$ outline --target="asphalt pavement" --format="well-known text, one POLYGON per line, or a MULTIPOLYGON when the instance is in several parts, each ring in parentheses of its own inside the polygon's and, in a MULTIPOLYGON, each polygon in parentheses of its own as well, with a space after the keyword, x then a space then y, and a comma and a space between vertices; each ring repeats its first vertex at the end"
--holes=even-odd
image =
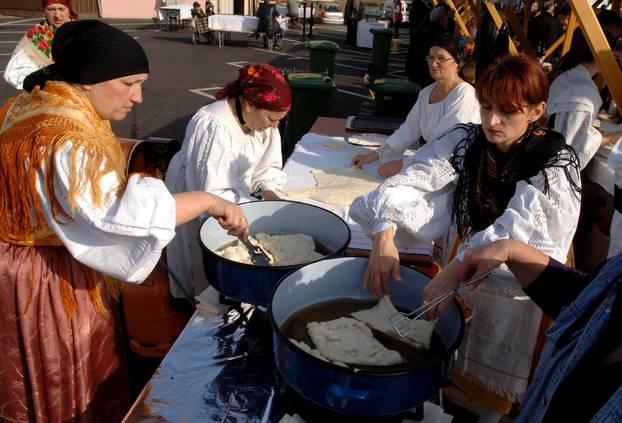
MULTIPOLYGON (((186 124, 198 109, 214 100, 213 93, 237 77, 239 67, 248 62, 265 62, 285 71, 309 72, 309 52, 301 40, 302 32, 300 26, 287 32, 281 50, 269 51, 262 46, 262 40, 246 34, 234 33, 223 47, 201 44, 193 45, 190 31, 184 28, 168 31, 156 28, 151 20, 104 20, 108 23, 130 34, 143 46, 149 59, 151 72, 148 80, 143 86, 143 104, 136 107, 124 121, 113 123, 113 128, 117 136, 142 139, 152 136, 183 140, 186 124)), ((336 57, 335 80, 338 90, 333 96, 329 116, 334 117, 346 117, 350 115, 371 115, 373 111, 373 100, 361 82, 371 60, 371 50, 345 47, 346 25, 323 25, 314 25, 314 39, 324 39, 337 42, 340 47, 336 57)), ((21 17, 0 16, 0 70, 3 72, 14 48, 27 29, 39 19, 21 17)), ((391 54, 389 71, 393 76, 400 77, 405 64, 407 48, 407 29, 403 28, 401 51, 391 54)), ((2 80, 0 84, 0 98, 2 102, 19 92, 2 80)))

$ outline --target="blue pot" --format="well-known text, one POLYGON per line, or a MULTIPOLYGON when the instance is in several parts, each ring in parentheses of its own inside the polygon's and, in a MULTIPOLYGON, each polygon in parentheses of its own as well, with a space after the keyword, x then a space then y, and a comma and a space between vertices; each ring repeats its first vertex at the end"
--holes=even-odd
MULTIPOLYGON (((382 366, 372 370, 352 370, 323 361, 301 350, 282 334, 281 328, 288 318, 300 310, 314 304, 340 298, 369 299, 373 298, 372 294, 362 288, 363 276, 367 263, 367 258, 333 258, 310 264, 295 270, 281 280, 273 292, 268 311, 273 330, 273 345, 276 365, 286 382, 304 397, 319 405, 344 414, 364 416, 384 416, 403 412, 421 404, 436 394, 448 376, 453 360, 453 355, 462 339, 464 328, 464 318, 456 301, 452 301, 439 318, 435 330, 445 348, 444 352, 430 360, 396 371, 383 371, 382 366)), ((390 288, 391 301, 398 307, 413 311, 422 304, 423 289, 429 280, 426 276, 409 268, 401 267, 402 283, 392 282, 390 288)))
MULTIPOLYGON (((267 306, 272 289, 280 279, 301 265, 279 266, 260 266, 235 262, 217 255, 215 251, 237 239, 220 227, 215 219, 210 217, 203 224, 199 233, 200 242, 203 249, 204 266, 208 281, 217 290, 228 297, 247 303, 267 306)), ((249 223, 251 234, 263 233, 272 234, 287 234, 302 233, 312 236, 315 240, 332 252, 331 256, 343 255, 350 242, 351 236, 349 227, 340 217, 322 208, 304 203, 278 200, 279 201, 260 201, 240 204, 249 223)))

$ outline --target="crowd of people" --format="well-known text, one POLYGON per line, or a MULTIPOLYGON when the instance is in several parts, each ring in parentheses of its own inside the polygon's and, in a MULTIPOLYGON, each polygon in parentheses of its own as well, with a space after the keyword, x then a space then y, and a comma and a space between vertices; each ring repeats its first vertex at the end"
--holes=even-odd
MULTIPOLYGON (((248 222, 237 203, 280 199, 285 178, 278 125, 291 109, 292 94, 283 73, 268 64, 250 63, 240 69, 237 78, 216 94, 216 101, 198 110, 187 126, 182 148, 172 159, 164 181, 140 174, 126 175, 127 160, 109 122, 123 120, 142 100, 142 86, 149 77, 149 62, 140 44, 133 37, 98 20, 78 20, 69 0, 44 0, 45 20, 28 30, 13 54, 3 77, 22 92, 0 107, 0 215, 0 324, 2 331, 0 374, 0 419, 8 421, 121 421, 130 404, 118 301, 119 283, 141 283, 152 272, 166 246, 168 265, 178 280, 170 282, 173 297, 196 296, 209 287, 196 237, 202 219, 212 215, 229 234, 248 238, 248 222)), ((425 39, 409 59, 424 87, 402 126, 378 150, 353 157, 352 165, 360 168, 380 159, 379 175, 385 179, 374 191, 354 199, 349 214, 373 241, 362 286, 379 297, 401 280, 399 249, 424 241, 443 244, 442 269, 424 289, 428 301, 491 269, 497 269, 482 283, 461 295, 473 312, 451 378, 454 384, 483 407, 481 421, 494 421, 513 412, 518 421, 618 421, 622 413, 622 255, 622 194, 616 186, 610 258, 589 275, 566 266, 581 211, 581 173, 602 144, 614 144, 610 161, 618 186, 622 186, 622 131, 603 135, 593 125, 602 105, 601 91, 592 78, 600 71, 580 29, 574 33, 572 46, 550 76, 534 56, 499 54, 482 68, 473 87, 460 73, 466 57, 465 41, 452 32, 452 14, 445 5, 430 8, 423 0, 410 8, 428 12, 412 35, 425 39), (553 319, 542 350, 537 346, 546 323, 553 319), (455 239, 455 253, 450 252, 450 239, 455 239), (408 148, 415 150, 407 159, 403 154, 408 148)), ((616 12, 600 12, 598 19, 613 51, 622 35, 622 18, 616 12)), ((348 44, 361 11, 359 0, 347 1, 348 44)), ((534 24, 542 34, 554 11, 546 1, 534 24)), ((192 13, 202 18, 207 14, 196 2, 192 13)), ((427 317, 438 315, 447 304, 441 302, 427 317)), ((264 3, 268 17, 275 4, 264 3)), ((266 37, 279 36, 266 27, 266 37)))

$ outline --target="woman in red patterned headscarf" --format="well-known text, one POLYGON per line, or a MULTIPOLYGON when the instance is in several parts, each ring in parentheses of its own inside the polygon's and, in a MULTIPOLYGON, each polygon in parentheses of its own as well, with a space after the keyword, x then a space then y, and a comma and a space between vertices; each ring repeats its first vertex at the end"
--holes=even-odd
POLYGON ((71 4, 71 0, 42 0, 43 11, 45 15, 45 19, 31 27, 22 38, 16 47, 6 68, 4 74, 4 79, 11 85, 17 89, 22 89, 23 80, 31 73, 36 71, 53 63, 51 52, 53 40, 57 29, 65 23, 71 20, 75 20, 79 17, 72 9, 71 4))
MULTIPOLYGON (((278 126, 289 110, 291 103, 290 87, 281 72, 268 64, 249 64, 240 69, 238 78, 216 94, 216 101, 200 109, 190 121, 187 127, 182 149, 171 161, 166 176, 166 184, 171 192, 183 192, 197 189, 209 192, 235 203, 252 201, 259 197, 265 199, 278 199, 277 191, 286 179, 282 167, 281 139, 278 126)), ((178 228, 174 240, 166 247, 169 265, 191 295, 198 295, 209 286, 203 269, 201 248, 196 241, 200 223, 197 219, 178 228)), ((176 297, 182 297, 183 292, 171 283, 172 294, 176 297)))

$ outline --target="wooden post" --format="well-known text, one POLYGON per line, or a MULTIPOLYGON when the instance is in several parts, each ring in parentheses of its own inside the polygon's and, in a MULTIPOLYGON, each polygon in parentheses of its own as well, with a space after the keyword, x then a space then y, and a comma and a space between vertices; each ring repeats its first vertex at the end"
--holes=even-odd
MULTIPOLYGON (((487 1, 486 0, 485 5, 489 12, 498 30, 502 29, 503 22, 494 4, 487 1)), ((513 55, 519 54, 512 39, 508 35, 509 41, 509 53, 513 55)))
POLYGON ((508 7, 504 11, 506 17, 509 24, 512 28, 515 33, 518 40, 523 51, 528 54, 534 56, 535 54, 529 41, 527 36, 522 27, 517 17, 513 11, 508 7))
POLYGON ((446 4, 453 10, 454 14, 454 16, 458 24, 459 28, 462 33, 462 35, 466 38, 468 43, 472 45, 474 42, 471 37, 469 31, 466 27, 452 0, 445 0, 446 4))
POLYGON ((611 49, 599 24, 593 9, 589 5, 588 0, 570 0, 569 2, 577 19, 585 37, 608 87, 609 91, 617 105, 622 105, 622 74, 611 49))
POLYGON ((570 16, 562 50, 562 56, 566 54, 569 51, 574 31, 579 24, 574 9, 570 16))

